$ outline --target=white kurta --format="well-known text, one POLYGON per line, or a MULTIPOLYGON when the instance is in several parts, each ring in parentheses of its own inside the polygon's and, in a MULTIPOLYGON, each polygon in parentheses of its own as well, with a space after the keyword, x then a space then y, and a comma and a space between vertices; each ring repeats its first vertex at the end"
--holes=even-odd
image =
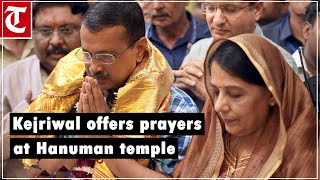
MULTIPOLYGON (((29 90, 32 92, 32 100, 36 98, 41 92, 44 83, 48 76, 46 72, 40 67, 40 62, 36 55, 31 56, 8 65, 3 71, 3 81, 0 85, 0 87, 3 86, 3 108, 2 105, 2 98, 0 104, 3 115, 3 119, 1 119, 3 124, 3 140, 3 150, 4 148, 3 156, 4 162, 3 166, 4 170, 4 177, 9 177, 13 178, 20 177, 27 177, 28 173, 24 170, 22 164, 17 160, 9 159, 10 155, 9 133, 10 129, 10 125, 9 112, 23 112, 29 105, 25 98, 29 90)), ((2 91, 0 93, 2 96, 2 91)))

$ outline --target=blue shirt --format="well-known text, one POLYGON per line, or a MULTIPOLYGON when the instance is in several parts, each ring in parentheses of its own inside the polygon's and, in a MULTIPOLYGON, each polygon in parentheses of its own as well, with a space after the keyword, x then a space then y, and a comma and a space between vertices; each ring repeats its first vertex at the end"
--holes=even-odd
POLYGON ((193 16, 188 12, 186 12, 188 18, 190 22, 190 24, 189 28, 183 37, 177 40, 172 49, 167 48, 164 42, 158 37, 155 26, 153 25, 146 25, 146 35, 149 40, 158 48, 165 57, 173 70, 178 70, 181 65, 184 58, 193 44, 197 41, 204 38, 211 37, 211 35, 207 24, 201 21, 195 17, 193 16))
MULTIPOLYGON (((162 173, 166 174, 172 176, 173 170, 178 163, 185 157, 186 151, 191 141, 192 136, 190 135, 181 136, 165 135, 161 135, 160 138, 178 138, 178 158, 176 159, 151 159, 150 165, 152 169, 154 169, 156 165, 162 173)), ((171 89, 171 96, 170 103, 168 111, 168 113, 199 113, 198 109, 196 105, 188 94, 174 86, 172 86, 171 89)))
POLYGON ((285 15, 280 19, 264 26, 262 26, 262 31, 263 29, 264 36, 268 38, 283 48, 291 54, 292 54, 301 46, 303 46, 301 42, 293 35, 290 25, 290 14, 288 13, 285 15))

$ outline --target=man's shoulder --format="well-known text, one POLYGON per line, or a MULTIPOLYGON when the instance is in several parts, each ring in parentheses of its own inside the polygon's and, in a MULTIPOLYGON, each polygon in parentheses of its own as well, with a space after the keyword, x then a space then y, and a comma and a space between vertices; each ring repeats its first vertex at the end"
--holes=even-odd
POLYGON ((209 38, 205 38, 198 41, 191 47, 190 51, 184 59, 183 63, 185 63, 189 61, 198 60, 204 61, 205 59, 205 57, 210 46, 213 41, 213 38, 211 37, 209 38))
POLYGON ((267 30, 265 31, 269 31, 273 30, 274 31, 276 27, 277 29, 282 20, 282 19, 283 18, 279 19, 275 21, 265 25, 261 26, 261 28, 263 31, 267 30))
POLYGON ((196 105, 190 96, 182 90, 173 85, 171 88, 170 93, 171 93, 170 104, 168 112, 175 113, 198 113, 199 111, 196 105))
POLYGON ((34 55, 33 55, 24 59, 17 61, 6 66, 7 67, 3 69, 3 79, 2 83, 5 88, 5 92, 11 93, 13 90, 17 92, 26 88, 25 86, 27 86, 31 85, 29 81, 38 80, 38 79, 40 72, 40 63, 38 58, 34 55), (39 71, 39 74, 34 73, 39 71), (19 88, 14 90, 13 88, 19 88))
POLYGON ((207 46, 211 46, 209 45, 213 42, 213 38, 211 37, 207 37, 209 38, 205 38, 200 40, 195 43, 192 47, 196 48, 197 47, 202 47, 203 45, 207 46))
POLYGON ((25 58, 12 63, 6 66, 3 71, 4 71, 4 75, 6 73, 14 72, 15 73, 21 73, 21 71, 23 71, 30 70, 28 69, 36 64, 39 64, 40 62, 37 56, 36 55, 32 55, 25 58))
POLYGON ((277 43, 279 43, 280 39, 281 31, 280 27, 282 22, 283 22, 285 17, 284 17, 280 18, 280 19, 268 24, 261 27, 261 28, 263 32, 264 36, 272 40, 277 43))
POLYGON ((290 53, 267 37, 261 36, 263 37, 276 47, 280 52, 293 71, 300 77, 301 77, 301 73, 298 69, 298 67, 293 57, 290 53))
POLYGON ((205 53, 209 50, 208 49, 213 41, 213 38, 211 37, 207 38, 205 38, 198 41, 191 47, 191 51, 193 49, 194 51, 198 51, 196 52, 191 52, 194 53, 203 53, 207 54, 205 53))

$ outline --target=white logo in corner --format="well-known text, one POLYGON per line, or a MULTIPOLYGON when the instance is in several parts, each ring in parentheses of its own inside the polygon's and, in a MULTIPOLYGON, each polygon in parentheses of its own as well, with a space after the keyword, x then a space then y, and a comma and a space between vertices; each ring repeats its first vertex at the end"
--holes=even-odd
POLYGON ((20 23, 19 14, 20 13, 25 13, 27 8, 28 7, 20 7, 8 6, 5 12, 11 12, 7 17, 5 20, 5 23, 8 29, 13 32, 16 33, 24 33, 26 28, 26 27, 19 28, 14 26, 20 23), (12 18, 13 15, 14 24, 10 23, 12 22, 11 18, 12 18))

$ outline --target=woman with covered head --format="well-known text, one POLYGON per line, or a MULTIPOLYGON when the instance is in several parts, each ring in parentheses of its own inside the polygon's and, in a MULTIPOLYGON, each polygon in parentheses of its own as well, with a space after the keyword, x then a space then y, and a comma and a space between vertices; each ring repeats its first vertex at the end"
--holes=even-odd
POLYGON ((206 87, 209 95, 204 110, 207 120, 212 124, 216 125, 215 138, 213 145, 216 149, 210 154, 216 154, 216 158, 212 158, 212 173, 214 177, 251 178, 268 178, 272 177, 293 178, 299 178, 316 177, 316 116, 309 93, 303 84, 285 61, 279 50, 266 40, 256 35, 250 34, 244 34, 232 38, 215 41, 209 49, 205 63, 206 87))

